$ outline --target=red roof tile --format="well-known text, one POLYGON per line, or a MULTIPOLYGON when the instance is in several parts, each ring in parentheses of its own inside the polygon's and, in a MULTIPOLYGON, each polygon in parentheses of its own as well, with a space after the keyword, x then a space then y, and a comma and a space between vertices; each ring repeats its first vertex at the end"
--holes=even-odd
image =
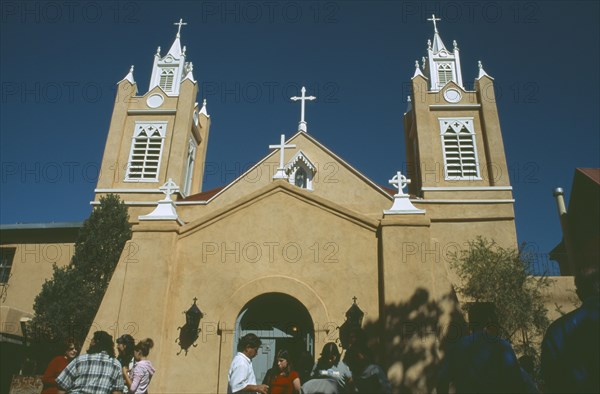
POLYGON ((600 168, 577 168, 576 170, 584 174, 585 175, 597 184, 600 185, 600 168))
POLYGON ((179 201, 206 201, 213 197, 218 193, 225 188, 225 186, 221 186, 210 190, 189 196, 179 201))

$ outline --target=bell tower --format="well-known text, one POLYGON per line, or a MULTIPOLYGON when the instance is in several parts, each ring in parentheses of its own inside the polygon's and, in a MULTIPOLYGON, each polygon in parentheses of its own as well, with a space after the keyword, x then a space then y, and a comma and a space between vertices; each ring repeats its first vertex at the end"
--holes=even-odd
POLYGON ((480 61, 479 72, 472 91, 465 89, 462 78, 462 72, 458 46, 454 40, 452 52, 446 48, 441 38, 436 23, 441 20, 433 15, 429 20, 434 23, 434 37, 427 44, 427 55, 420 64, 416 62, 408 108, 404 116, 407 170, 412 181, 408 192, 421 198, 439 201, 453 200, 512 201, 512 194, 494 92, 493 79, 484 71, 480 61))
POLYGON ((201 192, 210 121, 205 100, 201 106, 197 103, 198 84, 193 75, 193 64, 187 61, 186 47, 181 45, 181 27, 187 24, 180 20, 176 37, 168 52, 162 56, 159 46, 155 56, 148 91, 142 95, 138 95, 138 86, 134 79, 134 67, 117 85, 117 93, 95 194, 96 202, 102 194, 113 193, 121 195, 121 199, 138 205, 148 202, 154 203, 164 197, 159 188, 171 178, 179 187, 181 192, 173 198, 183 197, 201 192))

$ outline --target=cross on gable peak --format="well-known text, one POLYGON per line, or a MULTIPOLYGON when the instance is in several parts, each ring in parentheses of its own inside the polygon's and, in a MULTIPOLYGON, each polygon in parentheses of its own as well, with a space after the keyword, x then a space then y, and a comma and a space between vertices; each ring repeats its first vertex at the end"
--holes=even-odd
POLYGON ((307 100, 310 101, 314 100, 317 98, 314 96, 307 96, 305 95, 306 91, 306 87, 302 86, 301 91, 301 96, 294 96, 290 98, 291 100, 296 101, 300 100, 301 102, 301 118, 299 124, 299 131, 307 132, 307 125, 306 127, 307 122, 305 120, 305 103, 307 100))

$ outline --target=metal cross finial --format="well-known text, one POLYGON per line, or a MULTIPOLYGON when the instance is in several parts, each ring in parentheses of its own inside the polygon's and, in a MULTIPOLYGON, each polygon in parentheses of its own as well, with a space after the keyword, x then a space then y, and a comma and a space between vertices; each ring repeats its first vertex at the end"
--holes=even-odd
POLYGON ((194 297, 193 299, 194 303, 195 305, 197 301, 197 297, 194 297))
POLYGON ((357 298, 355 295, 353 298, 354 303, 356 304, 357 298))
POLYGON ((290 98, 291 100, 296 101, 301 100, 301 117, 299 125, 299 131, 302 131, 307 132, 307 130, 305 118, 305 103, 306 99, 311 101, 316 99, 316 97, 314 96, 305 96, 306 90, 307 89, 303 86, 301 89, 301 96, 299 97, 295 96, 290 98))
POLYGON ((178 28, 177 37, 181 37, 180 36, 181 27, 184 25, 187 25, 187 23, 184 23, 181 17, 180 20, 178 23, 174 23, 174 25, 178 25, 178 28))
POLYGON ((391 184, 397 187, 398 189, 398 194, 400 195, 404 195, 403 189, 409 184, 412 182, 404 176, 399 170, 396 175, 390 180, 389 179, 389 184, 391 184))
POLYGON ((441 21, 441 18, 436 18, 434 14, 432 14, 432 17, 427 19, 428 21, 432 21, 434 25, 434 32, 437 33, 438 33, 436 22, 437 21, 441 21))
POLYGON ((288 148, 294 148, 297 146, 294 144, 285 145, 285 136, 286 135, 282 134, 280 140, 280 145, 269 145, 269 149, 280 149, 280 159, 279 166, 276 173, 273 178, 276 179, 283 179, 287 178, 284 168, 284 150, 288 148))

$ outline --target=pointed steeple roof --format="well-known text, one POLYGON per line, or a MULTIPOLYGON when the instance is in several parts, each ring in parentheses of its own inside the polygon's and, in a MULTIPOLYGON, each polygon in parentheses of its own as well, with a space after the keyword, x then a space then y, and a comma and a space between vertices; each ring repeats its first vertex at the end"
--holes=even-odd
POLYGON ((437 29, 436 21, 440 21, 441 19, 440 18, 436 18, 434 14, 432 14, 432 18, 427 19, 428 21, 432 21, 434 25, 434 35, 432 49, 433 53, 436 54, 440 52, 442 50, 447 50, 441 38, 437 29))
POLYGON ((169 54, 172 56, 176 59, 179 59, 182 55, 183 51, 181 46, 179 33, 175 39, 169 50, 167 54, 168 56, 169 54))
POLYGON ((181 20, 174 24, 178 26, 178 30, 174 41, 167 53, 162 58, 159 46, 154 57, 154 62, 149 87, 149 91, 158 86, 169 96, 179 96, 180 83, 187 78, 196 84, 196 82, 191 71, 191 63, 185 62, 186 56, 186 47, 181 48, 180 35, 181 27, 186 24, 181 20))
POLYGON ((130 69, 127 75, 121 81, 125 80, 129 81, 132 85, 136 83, 134 79, 133 73, 134 69, 134 65, 131 65, 130 69))
POLYGON ((451 80, 461 87, 463 87, 459 51, 456 41, 453 41, 453 52, 449 51, 445 46, 439 34, 436 22, 442 19, 436 18, 433 13, 427 20, 433 22, 434 28, 434 34, 433 41, 428 39, 427 46, 427 67, 423 67, 426 76, 430 79, 429 91, 438 91, 444 87, 451 80))
POLYGON ((167 54, 171 54, 174 58, 179 59, 183 54, 185 57, 185 46, 183 50, 182 49, 180 41, 180 36, 181 28, 183 25, 187 25, 187 23, 184 23, 182 19, 180 19, 180 21, 173 24, 178 26, 178 31, 176 37, 167 54))
POLYGON ((185 64, 185 68, 186 74, 183 80, 188 79, 193 82, 195 83, 197 81, 194 79, 193 72, 193 63, 191 62, 185 64))
POLYGON ((416 59, 415 64, 415 71, 413 77, 413 79, 418 76, 422 76, 422 77, 426 78, 423 73, 422 73, 420 68, 419 65, 418 61, 416 59))
POLYGON ((493 79, 489 74, 487 74, 483 68, 482 63, 481 61, 478 61, 478 65, 479 71, 478 77, 476 79, 478 80, 482 78, 483 76, 487 76, 488 78, 493 79))
POLYGON ((203 99, 203 105, 199 113, 203 114, 207 117, 210 117, 207 112, 207 100, 205 99, 203 99))

